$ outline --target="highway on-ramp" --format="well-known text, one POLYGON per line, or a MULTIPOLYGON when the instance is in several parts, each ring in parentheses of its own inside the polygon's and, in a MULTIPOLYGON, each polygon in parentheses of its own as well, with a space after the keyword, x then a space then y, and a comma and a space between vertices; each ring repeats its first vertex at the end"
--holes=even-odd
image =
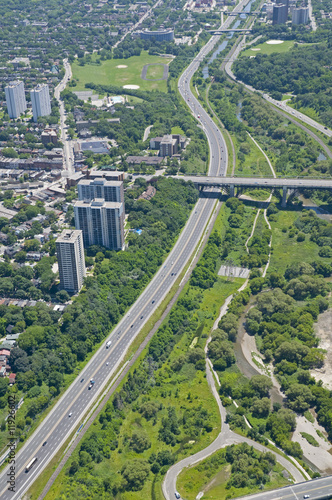
MULTIPOLYGON (((176 281, 178 276, 184 268, 198 243, 202 235, 214 208, 215 200, 203 195, 197 203, 187 223, 170 254, 154 278, 93 357, 18 453, 11 470, 14 484, 13 491, 9 490, 8 477, 9 467, 6 467, 0 476, 0 496, 2 500, 15 500, 21 498, 72 433, 79 427, 86 412, 102 393, 111 377, 116 371, 134 339, 149 318, 157 309, 176 281), (37 460, 29 471, 25 472, 27 464, 36 456, 37 460), (90 379, 94 380, 93 388, 89 389, 90 379), (106 341, 111 340, 111 346, 106 349, 106 341)), ((208 54, 221 37, 214 35, 179 79, 179 89, 193 113, 197 116, 208 138, 210 151, 209 175, 225 175, 227 168, 227 156, 226 145, 221 133, 212 120, 192 94, 190 88, 190 79, 199 66, 200 60, 208 54)), ((235 9, 241 10, 248 0, 243 0, 235 9)), ((230 18, 225 22, 225 26, 232 22, 230 18)))

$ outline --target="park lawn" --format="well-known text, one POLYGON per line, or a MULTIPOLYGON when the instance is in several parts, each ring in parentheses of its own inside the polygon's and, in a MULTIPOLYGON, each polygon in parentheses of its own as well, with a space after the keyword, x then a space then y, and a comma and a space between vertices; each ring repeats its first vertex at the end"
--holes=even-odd
POLYGON ((147 73, 146 78, 149 79, 159 79, 163 77, 164 70, 164 66, 159 64, 152 64, 154 65, 150 65, 147 69, 147 73))
MULTIPOLYGON (((236 176, 252 177, 253 176, 266 176, 271 177, 271 171, 267 162, 263 154, 257 147, 253 141, 248 137, 246 141, 250 146, 250 153, 244 155, 245 158, 243 163, 237 158, 235 173, 236 176)), ((235 135, 232 135, 232 139, 234 144, 235 150, 237 153, 239 152, 240 144, 235 135)))
MULTIPOLYGON (((243 192, 243 194, 251 197, 252 199, 260 201, 264 201, 268 199, 271 193, 269 190, 261 189, 258 188, 254 189, 248 189, 243 192)), ((272 197, 272 201, 275 202, 278 198, 272 197)))
POLYGON ((126 98, 129 104, 135 104, 140 103, 144 101, 144 99, 134 96, 131 96, 127 95, 126 98))
MULTIPOLYGON (((167 80, 157 81, 150 81, 142 80, 141 75, 143 68, 146 64, 153 64, 160 63, 167 64, 172 60, 162 57, 149 55, 147 51, 142 51, 141 56, 133 56, 127 59, 116 59, 101 61, 100 65, 93 63, 80 66, 76 60, 72 65, 73 78, 77 81, 77 85, 74 89, 74 91, 86 90, 85 84, 91 82, 102 85, 112 85, 121 87, 124 85, 138 85, 140 90, 147 91, 155 90, 167 92, 167 80), (127 68, 117 68, 122 65, 127 68)), ((97 57, 94 54, 92 61, 97 57)), ((163 72, 163 66, 157 66, 161 68, 163 72)))
POLYGON ((309 263, 316 260, 327 261, 318 256, 318 252, 320 248, 316 243, 310 241, 310 235, 306 235, 305 241, 299 243, 296 239, 296 234, 293 238, 289 238, 288 231, 286 233, 282 232, 282 228, 289 228, 300 215, 301 211, 292 211, 284 210, 277 213, 277 222, 270 221, 272 229, 272 251, 270 264, 268 272, 269 273, 276 271, 283 274, 287 266, 292 263, 305 262, 309 263))
MULTIPOLYGON (((203 326, 202 333, 209 334, 214 322, 218 316, 220 307, 224 302, 227 297, 237 291, 241 287, 245 280, 242 278, 236 278, 218 277, 213 287, 204 291, 203 295, 203 299, 196 314, 203 326)), ((201 342, 201 347, 204 347, 205 341, 203 336, 203 342, 201 342)))
POLYGON ((289 51, 294 45, 294 40, 283 41, 281 44, 271 44, 265 43, 257 45, 251 48, 249 48, 241 52, 241 56, 247 56, 245 57, 255 56, 258 54, 265 54, 269 55, 273 53, 283 53, 289 51), (261 49, 259 50, 252 50, 254 49, 261 49))

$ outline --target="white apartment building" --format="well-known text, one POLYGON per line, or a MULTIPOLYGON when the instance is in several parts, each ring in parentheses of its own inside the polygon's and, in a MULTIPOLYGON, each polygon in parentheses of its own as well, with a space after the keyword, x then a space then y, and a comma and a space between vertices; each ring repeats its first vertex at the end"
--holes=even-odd
POLYGON ((83 236, 84 246, 97 245, 103 246, 109 249, 118 251, 124 249, 124 220, 125 216, 124 203, 114 202, 110 202, 97 198, 92 201, 86 200, 77 201, 74 206, 75 222, 75 227, 83 232, 83 236))
POLYGON ((62 288, 69 292, 76 293, 82 288, 84 277, 86 276, 85 261, 82 230, 71 230, 65 229, 56 241, 56 250, 59 268, 60 284, 62 288))
POLYGON ((5 94, 8 113, 11 119, 15 119, 19 117, 27 109, 27 105, 25 96, 24 83, 21 81, 14 81, 9 83, 9 85, 5 87, 5 94))
POLYGON ((51 114, 51 104, 50 97, 49 88, 47 84, 39 84, 30 92, 33 114, 33 118, 34 122, 38 122, 38 117, 46 116, 51 114))

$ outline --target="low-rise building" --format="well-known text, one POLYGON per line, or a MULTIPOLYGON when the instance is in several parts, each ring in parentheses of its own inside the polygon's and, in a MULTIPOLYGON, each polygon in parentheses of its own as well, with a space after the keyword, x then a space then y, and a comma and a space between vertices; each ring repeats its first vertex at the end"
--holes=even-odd
POLYGON ((163 162, 163 158, 159 156, 129 156, 126 158, 126 162, 130 165, 141 165, 139 164, 144 163, 147 165, 155 166, 159 166, 163 162))

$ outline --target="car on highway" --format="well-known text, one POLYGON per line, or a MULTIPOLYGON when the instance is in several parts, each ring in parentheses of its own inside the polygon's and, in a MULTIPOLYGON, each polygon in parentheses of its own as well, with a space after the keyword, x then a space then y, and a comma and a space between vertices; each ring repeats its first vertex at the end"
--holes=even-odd
POLYGON ((307 494, 302 496, 304 497, 302 498, 306 499, 310 498, 310 495, 307 494))
POLYGON ((82 383, 84 380, 84 378, 82 378, 80 382, 82 383))
POLYGON ((181 499, 181 498, 180 494, 176 491, 175 490, 175 495, 176 499, 181 499))
POLYGON ((70 412, 68 416, 69 417, 73 416, 72 415, 72 412, 70 412))
POLYGON ((47 443, 47 441, 45 441, 42 446, 45 446, 47 443))
POLYGON ((155 300, 153 300, 152 303, 153 305, 155 302, 155 300))
POLYGON ((90 383, 88 387, 88 390, 91 390, 93 386, 94 385, 90 383))

